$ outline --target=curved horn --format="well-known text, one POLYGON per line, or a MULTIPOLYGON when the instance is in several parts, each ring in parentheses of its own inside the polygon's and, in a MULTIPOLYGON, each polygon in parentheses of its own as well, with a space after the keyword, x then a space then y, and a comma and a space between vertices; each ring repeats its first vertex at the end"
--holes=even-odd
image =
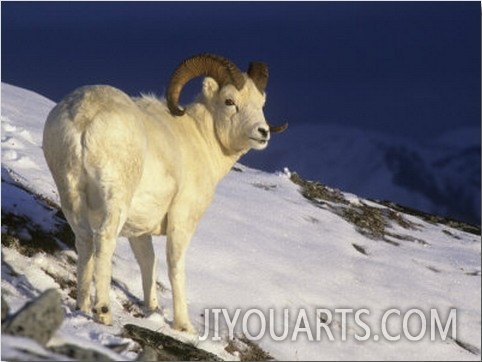
POLYGON ((262 93, 264 93, 267 84, 269 73, 268 68, 266 64, 261 62, 250 62, 247 74, 252 79, 256 86, 258 90, 262 93))
POLYGON ((168 108, 173 115, 180 116, 186 112, 178 106, 179 99, 182 89, 187 82, 194 78, 202 75, 212 77, 221 87, 227 84, 233 84, 239 90, 244 86, 245 80, 244 76, 240 70, 232 62, 225 58, 210 54, 201 54, 184 60, 176 69, 172 74, 166 94, 168 108))
MULTIPOLYGON (((265 63, 261 62, 250 62, 247 74, 252 79, 256 86, 258 90, 263 94, 266 88, 269 75, 268 67, 265 63)), ((284 123, 283 125, 278 126, 274 126, 268 123, 269 129, 271 133, 281 133, 285 131, 288 127, 288 123, 284 123)))
POLYGON ((268 123, 269 129, 271 133, 281 133, 285 131, 288 127, 288 123, 285 123, 279 126, 274 126, 268 123))

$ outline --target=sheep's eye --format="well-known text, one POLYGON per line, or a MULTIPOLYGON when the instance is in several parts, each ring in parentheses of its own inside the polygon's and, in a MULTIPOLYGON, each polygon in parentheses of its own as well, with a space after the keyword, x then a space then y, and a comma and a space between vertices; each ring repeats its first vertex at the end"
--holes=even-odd
POLYGON ((228 106, 234 106, 235 104, 235 102, 231 99, 226 99, 225 101, 225 105, 228 106))

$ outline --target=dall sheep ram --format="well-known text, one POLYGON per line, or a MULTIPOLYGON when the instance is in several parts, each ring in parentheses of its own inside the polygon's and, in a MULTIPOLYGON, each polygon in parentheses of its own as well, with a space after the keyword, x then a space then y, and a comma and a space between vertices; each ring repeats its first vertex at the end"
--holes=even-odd
POLYGON ((263 113, 268 72, 267 66, 260 62, 251 62, 247 73, 243 73, 230 61, 217 55, 203 54, 184 60, 172 74, 164 100, 149 96, 132 98, 116 88, 102 85, 82 87, 74 91, 53 108, 46 121, 43 136, 43 152, 58 189, 62 209, 75 234, 75 243, 78 254, 77 271, 77 308, 86 313, 92 312, 96 321, 106 324, 112 324, 109 296, 112 268, 112 259, 118 235, 127 237, 141 269, 145 306, 149 311, 159 308, 156 293, 156 264, 151 235, 167 235, 166 251, 169 277, 172 289, 174 313, 173 329, 194 332, 188 316, 185 287, 185 252, 199 220, 211 202, 216 186, 239 158, 249 150, 266 148, 271 134, 284 131, 288 124, 275 127, 268 124, 263 113), (184 85, 192 79, 204 75, 202 91, 194 102, 183 109, 179 105, 179 98, 184 85), (93 280, 95 287, 95 300, 91 310, 90 289, 93 280))

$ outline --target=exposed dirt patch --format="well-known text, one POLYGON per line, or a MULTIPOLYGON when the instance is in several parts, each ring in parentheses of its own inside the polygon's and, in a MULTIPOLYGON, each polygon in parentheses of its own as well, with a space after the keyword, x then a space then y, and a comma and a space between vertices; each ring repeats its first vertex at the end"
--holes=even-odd
MULTIPOLYGON (((382 240, 397 247, 401 244, 391 238, 406 241, 417 242, 421 244, 428 245, 424 240, 412 238, 410 239, 405 235, 399 235, 389 231, 392 225, 397 225, 405 229, 416 229, 421 226, 409 220, 398 211, 384 205, 376 206, 372 206, 363 201, 353 202, 348 201, 340 191, 335 189, 330 188, 318 182, 304 180, 298 174, 294 173, 290 177, 294 183, 300 186, 302 195, 318 207, 330 210, 352 224, 359 233, 376 240, 382 240)), ((366 250, 361 247, 357 248, 354 244, 355 249, 366 256, 366 250)))

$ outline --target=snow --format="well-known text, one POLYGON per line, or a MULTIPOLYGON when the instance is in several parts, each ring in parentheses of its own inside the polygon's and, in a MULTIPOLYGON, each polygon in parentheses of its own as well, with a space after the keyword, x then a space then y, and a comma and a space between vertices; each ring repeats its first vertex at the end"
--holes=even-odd
POLYGON ((50 110, 55 104, 46 98, 32 92, 3 83, 1 87, 2 103, 2 131, 1 135, 2 149, 2 164, 12 170, 15 178, 28 188, 34 189, 40 193, 51 199, 57 200, 56 192, 50 180, 45 178, 45 172, 47 168, 42 152, 38 152, 42 142, 42 131, 46 116, 50 110))
MULTIPOLYGON (((274 309, 277 322, 281 321, 284 309, 289 311, 289 339, 274 341, 267 331, 257 344, 278 360, 364 360, 368 359, 429 360, 480 360, 481 336, 481 237, 440 225, 430 224, 414 216, 403 216, 417 225, 415 229, 405 229, 396 224, 391 225, 390 232, 419 239, 426 243, 398 240, 400 247, 358 233, 353 225, 329 209, 317 207, 301 196, 299 187, 290 180, 288 171, 267 173, 238 164, 219 185, 211 206, 200 222, 187 254, 187 288, 190 317, 199 334, 203 336, 205 325, 205 310, 226 309, 231 317, 241 308, 240 322, 247 312, 256 307, 269 320, 269 309, 274 309), (436 309, 444 322, 451 307, 457 310, 457 340, 478 348, 478 354, 467 351, 452 339, 431 341, 428 333, 420 341, 409 341, 401 332, 403 315, 413 308, 421 310, 427 318, 427 332, 431 329, 430 310, 436 309), (342 314, 335 311, 344 308, 370 311, 361 317, 370 328, 370 339, 359 342, 355 337, 365 333, 354 320, 354 313, 347 315, 347 329, 343 325, 342 314), (322 328, 320 341, 316 337, 316 308, 329 310, 334 318, 330 328, 335 340, 331 342, 322 328), (382 337, 381 322, 384 313, 393 308, 400 310, 403 314, 389 316, 388 329, 391 335, 402 334, 400 340, 394 342, 382 337), (296 340, 292 341, 300 311, 305 309, 314 340, 310 341, 308 333, 299 328, 296 340), (364 247, 367 256, 356 250, 353 244, 364 247), (344 330, 347 335, 345 342, 341 339, 344 330)), ((95 324, 91 318, 77 311, 67 289, 61 290, 66 319, 51 344, 66 342, 99 349, 116 359, 133 360, 138 355, 131 340, 120 336, 123 324, 134 323, 191 342, 226 359, 238 359, 226 351, 228 328, 221 323, 221 341, 213 341, 211 337, 202 342, 195 336, 171 330, 169 324, 172 319, 172 302, 164 254, 164 237, 155 237, 155 246, 158 262, 159 300, 163 310, 146 317, 127 312, 123 305, 127 302, 143 298, 139 268, 126 240, 120 237, 113 262, 113 284, 110 295, 114 319, 112 327, 95 324), (130 343, 127 352, 113 353, 105 345, 130 343)), ((36 223, 46 228, 55 226, 48 210, 41 208, 27 191, 12 186, 16 181, 27 189, 58 204, 58 197, 41 152, 42 129, 47 113, 55 104, 35 93, 2 83, 2 210, 29 216, 36 223)), ((59 288, 58 279, 74 281, 75 266, 68 260, 77 260, 74 250, 64 250, 58 255, 39 253, 29 258, 14 249, 2 246, 2 294, 14 313, 26 302, 48 288, 59 288)), ((14 347, 25 343, 20 337, 2 336, 2 357, 23 359, 14 347)), ((383 206, 363 200, 354 194, 342 193, 351 204, 365 203, 378 207, 383 206)), ((37 345, 27 347, 50 356, 53 361, 61 358, 37 345)), ((410 327, 417 335, 417 316, 411 315, 410 327)), ((256 316, 252 314, 250 330, 256 336, 256 316)), ((277 334, 281 335, 282 327, 277 323, 277 334)), ((358 162, 370 162, 362 157, 358 162)), ((341 138, 338 142, 352 142, 341 138)))

